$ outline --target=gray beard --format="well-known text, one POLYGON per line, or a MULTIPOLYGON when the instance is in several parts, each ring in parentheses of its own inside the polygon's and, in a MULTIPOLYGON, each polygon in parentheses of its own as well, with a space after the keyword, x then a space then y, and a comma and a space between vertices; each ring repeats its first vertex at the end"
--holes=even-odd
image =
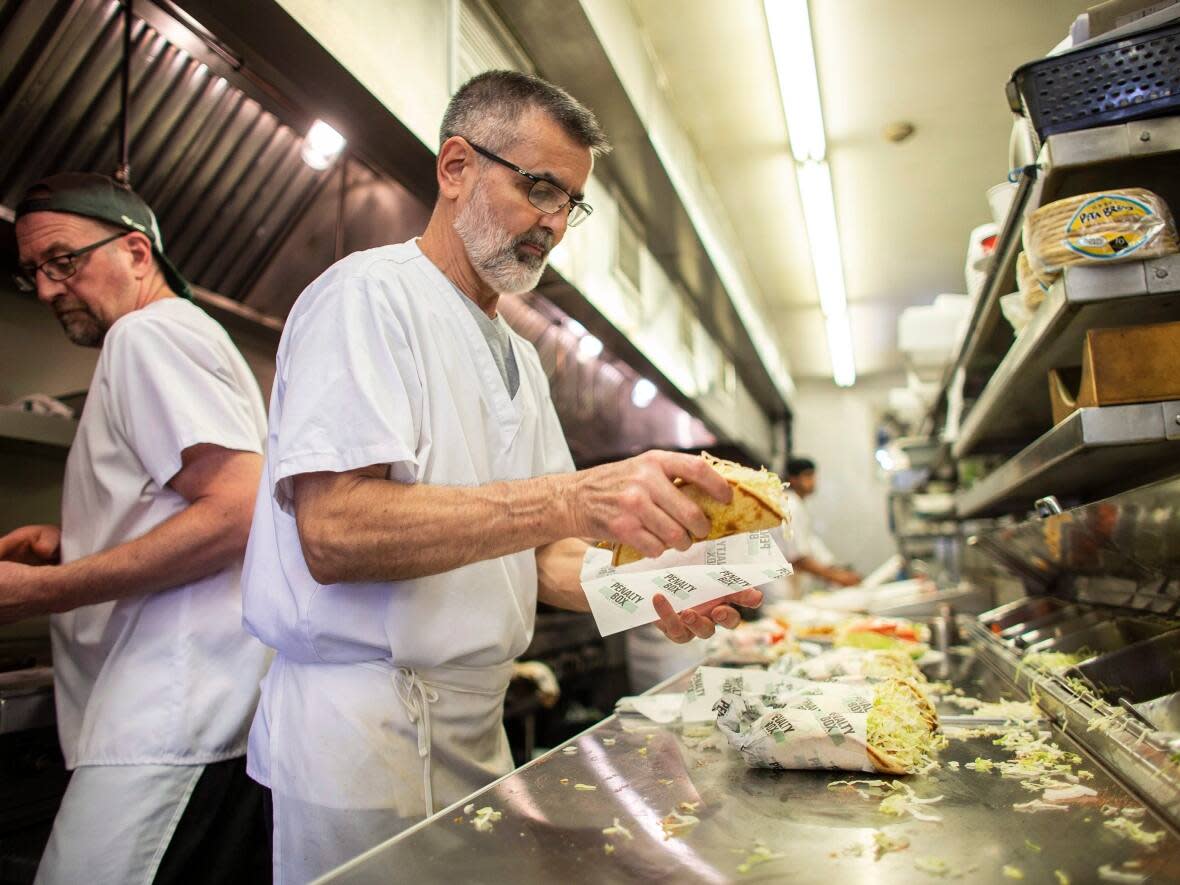
POLYGON ((454 230, 463 244, 474 269, 487 286, 498 294, 511 295, 527 292, 535 288, 546 266, 548 253, 552 246, 552 237, 547 231, 533 230, 513 239, 496 221, 481 184, 477 183, 471 199, 454 220, 454 230), (518 252, 519 246, 526 242, 535 244, 544 250, 544 254, 539 256, 518 252))

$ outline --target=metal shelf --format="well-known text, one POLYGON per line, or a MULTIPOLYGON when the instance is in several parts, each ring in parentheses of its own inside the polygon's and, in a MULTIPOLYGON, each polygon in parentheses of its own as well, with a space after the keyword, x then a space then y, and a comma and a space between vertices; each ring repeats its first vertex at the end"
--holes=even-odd
POLYGON ((1047 377, 1048 369, 1079 365, 1085 333, 1090 329, 1180 320, 1180 254, 1157 259, 1101 267, 1069 266, 1047 294, 1039 310, 1004 358, 964 421, 952 451, 957 458, 978 450, 995 450, 1022 444, 1044 432, 1052 423, 1047 377))
POLYGON ((1054 135, 1046 139, 1038 159, 1040 178, 1035 182, 1024 176, 1008 217, 999 235, 994 260, 957 357, 944 374, 938 398, 923 424, 923 429, 935 434, 948 389, 957 368, 966 368, 969 385, 991 372, 1014 342, 1010 330, 1000 314, 999 297, 1015 290, 1014 263, 1021 248, 1022 223, 1025 213, 1063 197, 1118 187, 1145 187, 1159 194, 1170 205, 1180 211, 1180 177, 1175 173, 1180 157, 1180 115, 1054 135))
POLYGON ((961 518, 1030 511, 1036 499, 1052 494, 1064 499, 1091 500, 1180 472, 1180 402, 1171 402, 1082 408, 971 487, 956 494, 956 510, 961 518))
POLYGON ((32 449, 59 453, 64 456, 72 443, 77 425, 76 421, 50 415, 43 415, 11 409, 0 409, 0 444, 25 450, 32 449))

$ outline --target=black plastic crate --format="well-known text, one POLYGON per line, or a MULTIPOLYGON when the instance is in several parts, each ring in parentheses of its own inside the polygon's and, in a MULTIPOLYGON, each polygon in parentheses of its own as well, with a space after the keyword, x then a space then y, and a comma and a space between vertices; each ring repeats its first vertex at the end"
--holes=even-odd
POLYGON ((1015 71, 1007 86, 1008 100, 1013 110, 1028 116, 1041 141, 1049 135, 1180 112, 1180 19, 1140 33, 1025 64, 1015 71))

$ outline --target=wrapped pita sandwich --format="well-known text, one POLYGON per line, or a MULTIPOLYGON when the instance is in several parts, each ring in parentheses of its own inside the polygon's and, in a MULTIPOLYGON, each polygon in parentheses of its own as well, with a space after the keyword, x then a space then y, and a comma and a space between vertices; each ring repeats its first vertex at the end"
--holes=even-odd
MULTIPOLYGON (((712 524, 708 535, 697 541, 712 540, 738 534, 774 528, 789 520, 784 484, 776 474, 763 468, 757 470, 701 452, 701 457, 728 482, 733 490, 733 498, 727 505, 717 501, 696 485, 679 480, 675 481, 684 493, 700 507, 712 524)), ((636 548, 623 544, 613 544, 612 566, 617 567, 641 560, 645 557, 636 548)))

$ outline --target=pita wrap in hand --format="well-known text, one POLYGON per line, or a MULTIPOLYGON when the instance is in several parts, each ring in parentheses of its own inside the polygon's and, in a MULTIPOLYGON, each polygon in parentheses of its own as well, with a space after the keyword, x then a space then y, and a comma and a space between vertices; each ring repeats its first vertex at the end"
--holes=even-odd
MULTIPOLYGON (((738 534, 774 528, 789 520, 784 485, 776 474, 763 468, 757 470, 701 452, 701 457, 728 482, 733 490, 733 498, 727 505, 717 501, 696 485, 679 480, 675 480, 681 491, 700 507, 711 524, 709 533, 696 541, 713 540, 738 534)), ((613 551, 612 566, 617 567, 644 559, 643 553, 630 546, 616 543, 610 547, 613 551)))

